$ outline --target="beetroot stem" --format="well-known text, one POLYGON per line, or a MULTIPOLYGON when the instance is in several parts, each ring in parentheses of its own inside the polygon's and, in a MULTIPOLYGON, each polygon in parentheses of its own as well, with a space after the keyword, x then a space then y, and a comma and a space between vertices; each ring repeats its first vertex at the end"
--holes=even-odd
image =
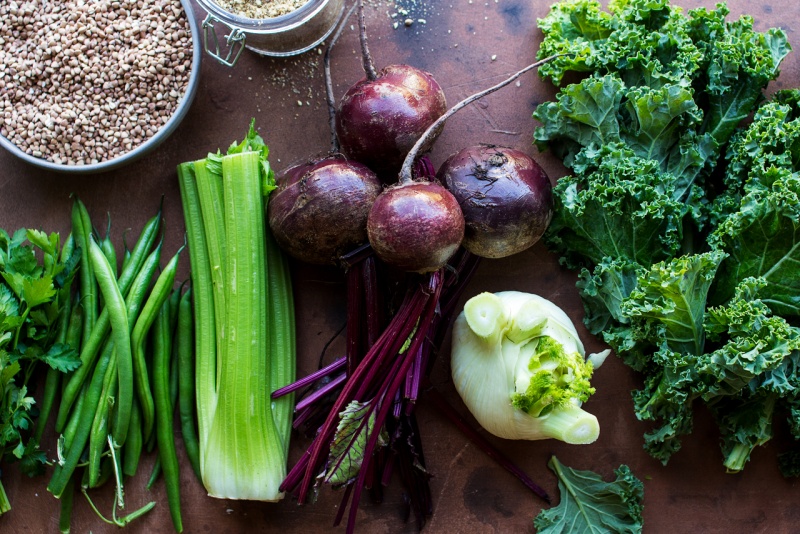
MULTIPOLYGON (((371 461, 371 456, 380 434, 380 430, 393 403, 389 402, 398 391, 406 377, 407 372, 419 348, 425 337, 424 332, 418 331, 415 336, 403 359, 399 369, 393 374, 391 383, 383 394, 380 409, 374 420, 374 430, 368 439, 363 453, 364 457, 361 469, 357 478, 351 502, 346 533, 350 534, 354 532, 357 509, 366 474, 364 463, 371 461)), ((428 297, 426 300, 427 306, 420 318, 419 325, 425 325, 424 331, 433 317, 439 297, 442 285, 441 270, 430 274, 428 286, 425 291, 428 297)))
POLYGON ((363 281, 365 298, 366 314, 366 335, 365 344, 367 351, 371 348, 379 338, 383 321, 377 275, 377 267, 375 258, 372 255, 364 260, 363 269, 363 281))
MULTIPOLYGON (((378 377, 373 373, 363 380, 369 382, 377 382, 379 386, 376 394, 368 403, 367 409, 347 446, 348 449, 353 447, 355 442, 368 425, 373 414, 378 410, 373 423, 371 433, 368 437, 367 445, 364 450, 362 462, 356 484, 360 487, 366 485, 367 475, 374 476, 374 463, 370 446, 374 447, 387 416, 389 408, 398 406, 400 401, 399 390, 402 381, 397 380, 407 367, 408 362, 413 360, 413 348, 419 346, 421 339, 419 335, 415 335, 411 343, 411 349, 402 353, 392 350, 383 353, 391 359, 391 368, 384 376, 378 377), (391 355, 398 355, 392 359, 391 355)), ((346 459, 343 455, 328 471, 334 472, 339 470, 342 461, 346 459)), ((421 311, 417 310, 411 317, 418 316, 429 316, 425 308, 421 311)), ((360 499, 360 489, 358 489, 353 499, 360 499)), ((357 506, 358 500, 354 500, 353 506, 357 506)), ((356 395, 354 399, 364 398, 356 395)))
POLYGON ((338 40, 348 20, 357 6, 353 5, 346 14, 333 35, 326 50, 323 63, 324 67, 324 75, 326 91, 326 97, 329 114, 329 121, 331 133, 331 153, 338 153, 340 149, 335 127, 335 114, 336 110, 330 63, 331 63, 331 53, 334 46, 338 40))
POLYGON ((363 347, 362 343, 364 326, 362 319, 364 312, 363 286, 364 274, 364 263, 360 262, 347 270, 347 317, 346 342, 347 374, 351 375, 361 360, 363 347))
POLYGON ((402 183, 408 183, 412 181, 412 170, 414 163, 421 148, 427 144, 434 133, 439 133, 444 126, 444 123, 454 114, 475 101, 488 95, 509 84, 527 72, 553 60, 562 54, 557 54, 536 62, 518 71, 508 78, 501 82, 491 87, 474 94, 461 101, 448 110, 433 123, 428 128, 417 141, 407 155, 404 161, 399 174, 399 181, 402 183))
POLYGON ((357 4, 358 10, 359 37, 361 46, 363 66, 366 76, 369 81, 374 81, 377 77, 377 72, 374 66, 374 63, 368 48, 367 39, 366 26, 363 11, 363 0, 358 0, 357 4))
POLYGON ((302 505, 306 501, 312 482, 316 476, 316 469, 324 461, 322 457, 324 448, 329 444, 337 425, 338 415, 352 399, 361 398, 365 386, 369 387, 368 380, 364 380, 366 376, 374 376, 376 370, 371 368, 382 361, 386 356, 385 346, 390 345, 398 336, 398 329, 407 322, 412 309, 419 309, 414 304, 416 299, 412 297, 395 317, 379 340, 367 354, 355 371, 348 379, 328 415, 309 451, 310 456, 298 494, 298 503, 302 505))
POLYGON ((271 398, 275 399, 295 391, 302 388, 323 377, 333 373, 338 370, 346 364, 346 357, 341 357, 324 368, 317 371, 295 382, 277 390, 272 393, 271 398))
POLYGON ((346 373, 342 373, 327 384, 315 391, 310 395, 296 404, 295 411, 298 412, 304 410, 309 407, 317 401, 340 386, 345 382, 347 377, 346 373))

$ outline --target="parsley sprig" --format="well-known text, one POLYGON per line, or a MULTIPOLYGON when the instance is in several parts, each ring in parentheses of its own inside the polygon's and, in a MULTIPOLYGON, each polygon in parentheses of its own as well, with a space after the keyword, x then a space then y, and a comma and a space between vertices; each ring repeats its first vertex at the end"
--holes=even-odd
MULTIPOLYGON (((34 420, 38 413, 29 384, 40 361, 61 372, 70 372, 81 364, 77 352, 65 344, 56 342, 59 314, 70 297, 70 283, 76 271, 79 254, 70 247, 62 247, 58 233, 47 234, 37 230, 20 229, 11 235, 0 228, 0 462, 19 462, 21 471, 31 476, 42 472, 47 458, 30 435, 34 420)), ((10 503, 0 482, 0 515, 10 509, 10 503)))

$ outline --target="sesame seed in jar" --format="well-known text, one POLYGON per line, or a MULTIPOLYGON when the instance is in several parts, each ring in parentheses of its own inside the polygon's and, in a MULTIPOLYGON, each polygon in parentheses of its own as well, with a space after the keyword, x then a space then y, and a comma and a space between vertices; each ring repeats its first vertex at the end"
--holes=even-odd
POLYGON ((278 17, 289 13, 304 5, 309 0, 214 0, 218 5, 229 12, 255 20, 278 17))

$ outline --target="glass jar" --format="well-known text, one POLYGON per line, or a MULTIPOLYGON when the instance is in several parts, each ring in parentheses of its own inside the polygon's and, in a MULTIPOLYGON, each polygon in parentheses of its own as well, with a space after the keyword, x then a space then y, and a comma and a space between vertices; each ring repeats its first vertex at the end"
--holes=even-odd
POLYGON ((288 13, 277 17, 264 19, 252 19, 226 11, 213 0, 197 0, 198 4, 208 13, 202 24, 205 51, 224 65, 233 66, 245 48, 262 55, 279 57, 297 55, 312 49, 323 41, 331 34, 344 11, 344 0, 309 0, 298 8, 288 13), (228 33, 224 37, 224 45, 217 32, 221 28, 228 33))

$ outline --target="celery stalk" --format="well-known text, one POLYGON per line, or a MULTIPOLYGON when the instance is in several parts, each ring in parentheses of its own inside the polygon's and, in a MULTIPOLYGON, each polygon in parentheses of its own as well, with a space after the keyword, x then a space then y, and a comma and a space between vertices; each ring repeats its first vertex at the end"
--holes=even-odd
POLYGON ((216 329, 225 332, 223 357, 218 366, 217 406, 211 425, 204 462, 203 483, 213 497, 273 501, 283 498, 279 487, 285 475, 286 467, 282 442, 274 423, 269 397, 270 378, 269 331, 265 247, 265 226, 262 193, 260 153, 244 152, 223 157, 224 214, 227 254, 225 270, 225 322, 216 329))
MULTIPOLYGON (((296 373, 296 344, 293 295, 288 260, 285 254, 280 250, 271 233, 267 230, 266 237, 269 295, 269 310, 272 329, 270 337, 270 349, 272 360, 270 379, 270 393, 294 382, 296 373)), ((284 461, 288 461, 288 443, 292 428, 294 405, 294 393, 271 400, 275 424, 282 441, 285 455, 284 461)))
POLYGON ((288 262, 269 235, 265 221, 265 196, 273 187, 273 177, 267 160, 268 150, 252 125, 243 143, 231 145, 227 155, 211 154, 204 160, 183 164, 178 168, 191 257, 197 338, 196 373, 201 478, 210 497, 275 501, 284 497, 279 487, 285 477, 294 402, 291 397, 270 401, 271 391, 294 381, 295 369, 294 311, 288 262), (214 334, 201 339, 210 329, 214 334))
POLYGON ((178 166, 179 183, 183 207, 190 259, 195 322, 195 377, 198 417, 198 430, 199 454, 201 465, 204 459, 209 428, 216 406, 216 326, 214 318, 214 301, 210 263, 199 196, 194 174, 194 164, 190 162, 178 166))
MULTIPOLYGON (((194 172, 205 234, 214 292, 214 311, 217 324, 224 324, 225 296, 225 268, 226 248, 226 237, 224 224, 223 183, 221 175, 208 169, 206 159, 194 162, 194 172)), ((218 351, 223 345, 222 340, 218 339, 218 351)))

